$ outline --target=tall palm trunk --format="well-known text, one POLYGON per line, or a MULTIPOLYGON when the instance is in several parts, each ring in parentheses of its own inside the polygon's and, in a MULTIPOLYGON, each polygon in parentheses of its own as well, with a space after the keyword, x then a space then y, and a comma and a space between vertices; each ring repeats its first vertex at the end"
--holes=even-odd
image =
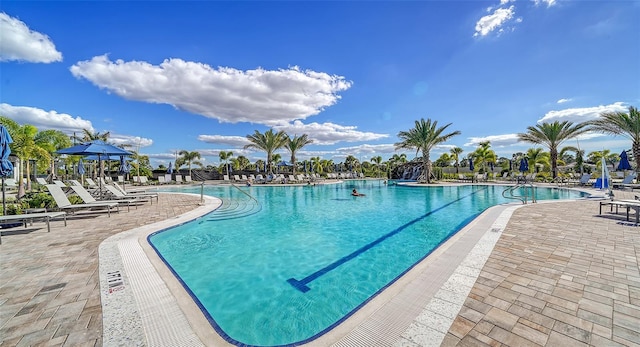
POLYGON ((552 178, 554 178, 554 180, 557 176, 557 163, 558 153, 556 149, 551 149, 550 152, 551 167, 552 173, 552 178))
POLYGON ((636 167, 636 177, 640 177, 640 141, 634 141, 632 145, 633 156, 634 156, 636 167))

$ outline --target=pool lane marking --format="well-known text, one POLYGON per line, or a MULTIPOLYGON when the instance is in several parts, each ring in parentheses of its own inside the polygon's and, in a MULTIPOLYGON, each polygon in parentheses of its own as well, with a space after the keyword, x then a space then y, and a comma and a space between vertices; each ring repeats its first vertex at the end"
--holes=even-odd
POLYGON ((429 211, 424 215, 415 219, 384 235, 379 238, 334 262, 306 277, 301 280, 298 280, 292 277, 286 281, 295 288, 304 293, 305 293, 311 289, 306 285, 311 282, 365 252, 380 243, 410 226, 439 211, 455 203, 473 195, 483 190, 487 190, 489 188, 485 186, 483 189, 479 189, 467 195, 452 201, 434 210, 429 211))

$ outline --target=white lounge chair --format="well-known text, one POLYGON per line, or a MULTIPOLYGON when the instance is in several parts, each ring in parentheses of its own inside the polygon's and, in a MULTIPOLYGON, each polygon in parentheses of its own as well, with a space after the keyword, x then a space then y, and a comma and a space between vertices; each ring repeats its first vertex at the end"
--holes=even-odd
POLYGON ((152 203, 154 197, 158 202, 158 193, 144 192, 133 192, 125 191, 120 187, 115 184, 113 185, 106 185, 104 188, 115 197, 120 198, 136 198, 148 200, 152 203))
POLYGON ((185 176, 184 179, 185 183, 189 184, 192 183, 193 183, 192 177, 189 175, 185 176))
POLYGON ((181 175, 176 175, 175 178, 176 183, 184 183, 183 180, 183 176, 181 175))
POLYGON ((49 190, 51 195, 55 201, 58 208, 62 210, 68 210, 73 213, 78 210, 84 210, 97 208, 101 208, 106 209, 110 218, 111 210, 112 208, 116 208, 117 212, 119 212, 119 204, 115 202, 98 203, 88 204, 72 204, 68 199, 66 195, 62 190, 62 188, 54 184, 48 184, 44 186, 49 190))
POLYGON ((130 207, 133 203, 137 209, 137 203, 141 200, 127 198, 112 200, 97 200, 92 196, 90 192, 83 187, 79 185, 71 185, 70 187, 76 195, 80 197, 86 204, 91 204, 113 202, 117 203, 120 205, 126 205, 128 213, 130 211, 130 207))
MULTIPOLYGON (((50 220, 57 218, 63 217, 65 226, 67 225, 66 216, 66 212, 60 211, 54 211, 50 212, 45 212, 24 214, 0 216, 0 224, 6 223, 17 222, 23 223, 25 228, 27 227, 27 223, 32 223, 37 220, 42 220, 46 222, 47 226, 47 232, 50 232, 50 220)), ((0 234, 0 245, 1 243, 1 232, 0 234)))

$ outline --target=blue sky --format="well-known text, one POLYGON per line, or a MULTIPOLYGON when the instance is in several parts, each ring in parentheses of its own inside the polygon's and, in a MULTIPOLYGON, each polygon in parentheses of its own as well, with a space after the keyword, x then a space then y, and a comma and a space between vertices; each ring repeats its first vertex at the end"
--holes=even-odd
MULTIPOLYGON (((640 107, 640 1, 512 1, 234 1, 152 2, 3 1, 0 7, 0 113, 22 124, 34 124, 40 129, 58 129, 70 134, 86 129, 101 133, 110 131, 112 143, 127 143, 149 156, 153 165, 168 164, 179 150, 200 151, 206 164, 218 164, 220 149, 254 160, 264 159, 264 153, 242 149, 248 134, 273 128, 293 135, 306 133, 315 142, 298 153, 298 160, 318 156, 340 162, 349 154, 363 160, 379 155, 386 159, 393 154, 398 132, 412 128, 415 120, 428 117, 463 133, 432 152, 433 159, 457 145, 470 154, 481 141, 489 140, 497 154, 505 157, 532 147, 516 140, 516 134, 539 122, 561 120, 577 122, 593 119, 607 111, 627 111, 629 106, 640 107)), ((587 134, 578 143, 587 152, 604 149, 619 152, 632 146, 626 138, 587 134)), ((574 139, 564 145, 578 145, 574 139)), ((416 152, 406 152, 410 160, 416 152)))

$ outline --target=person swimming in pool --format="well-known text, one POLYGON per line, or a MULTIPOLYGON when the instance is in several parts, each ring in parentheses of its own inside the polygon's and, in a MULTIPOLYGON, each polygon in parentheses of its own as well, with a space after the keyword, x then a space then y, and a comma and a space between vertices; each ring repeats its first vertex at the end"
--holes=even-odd
POLYGON ((365 194, 358 193, 356 189, 355 188, 352 190, 352 194, 350 195, 355 196, 365 196, 365 194))

